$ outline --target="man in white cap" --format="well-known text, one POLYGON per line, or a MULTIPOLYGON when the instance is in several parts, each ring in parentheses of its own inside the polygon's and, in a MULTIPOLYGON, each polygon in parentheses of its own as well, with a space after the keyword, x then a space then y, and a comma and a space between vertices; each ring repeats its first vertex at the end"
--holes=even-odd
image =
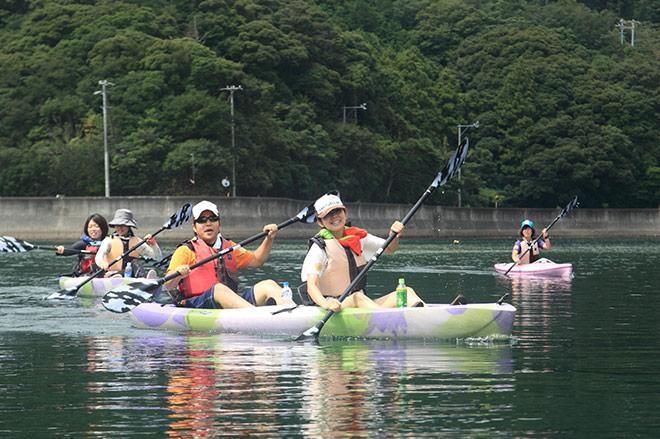
POLYGON ((273 242, 278 230, 276 224, 264 225, 263 230, 267 235, 254 253, 241 247, 190 271, 190 266, 196 262, 234 245, 233 241, 226 239, 220 234, 220 225, 219 210, 215 204, 205 200, 196 204, 192 210, 194 222, 192 226, 195 236, 178 247, 173 255, 167 273, 177 272, 181 275, 164 285, 169 289, 177 289, 179 294, 175 301, 178 306, 197 308, 222 308, 227 309, 249 307, 267 304, 293 304, 290 300, 284 301, 281 297, 281 287, 272 280, 261 281, 239 293, 238 282, 238 270, 249 267, 255 268, 261 266, 267 261, 273 242))
MULTIPOLYGON (((340 303, 337 299, 348 286, 360 270, 378 249, 384 244, 385 240, 370 234, 365 230, 355 227, 347 227, 347 209, 338 196, 330 193, 319 198, 314 205, 318 224, 321 228, 320 232, 310 240, 311 244, 302 266, 301 279, 306 283, 308 299, 320 306, 334 311, 348 307, 380 308, 396 306, 396 293, 392 292, 382 297, 372 300, 362 291, 366 285, 366 276, 355 286, 355 291, 340 303)), ((390 231, 397 234, 384 253, 393 253, 398 247, 400 235, 405 225, 396 220, 391 226, 390 231)), ((423 306, 424 304, 411 287, 407 287, 407 306, 423 306)))

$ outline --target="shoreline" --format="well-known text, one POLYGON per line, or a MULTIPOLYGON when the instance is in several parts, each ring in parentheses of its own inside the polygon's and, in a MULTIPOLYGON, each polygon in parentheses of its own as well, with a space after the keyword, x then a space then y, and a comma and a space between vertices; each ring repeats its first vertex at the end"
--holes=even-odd
MULTIPOLYGON (((138 221, 138 235, 152 233, 159 228, 186 202, 193 204, 206 198, 219 206, 222 231, 235 241, 258 233, 266 223, 282 223, 310 204, 312 200, 297 200, 280 198, 201 196, 136 196, 127 197, 0 197, 0 235, 12 236, 27 240, 76 240, 80 235, 84 221, 90 213, 99 213, 110 220, 116 209, 127 208, 134 212, 138 221)), ((409 222, 404 235, 410 238, 449 239, 482 238, 510 238, 516 236, 520 222, 527 217, 535 221, 538 229, 545 227, 559 214, 562 208, 473 208, 423 205, 409 222)), ((557 223, 550 232, 553 236, 589 238, 606 236, 610 238, 643 237, 660 237, 660 209, 587 209, 577 208, 557 223)), ((380 236, 385 236, 393 220, 403 218, 413 204, 357 203, 346 202, 350 221, 380 236)), ((286 239, 310 238, 318 229, 317 225, 296 223, 281 231, 279 237, 286 239)), ((176 229, 163 231, 159 236, 159 240, 168 241, 182 240, 191 236, 191 221, 176 229)))

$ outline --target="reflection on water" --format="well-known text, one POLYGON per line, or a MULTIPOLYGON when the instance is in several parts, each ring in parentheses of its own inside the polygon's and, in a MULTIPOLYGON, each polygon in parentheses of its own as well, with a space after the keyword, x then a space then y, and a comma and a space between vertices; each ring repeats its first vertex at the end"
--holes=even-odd
MULTIPOLYGON (((173 334, 133 329, 127 316, 108 313, 92 302, 46 303, 40 298, 57 289, 57 275, 69 269, 71 262, 48 253, 0 254, 0 431, 7 437, 182 437, 255 435, 328 437, 333 436, 561 437, 658 437, 660 426, 657 415, 660 376, 656 373, 660 355, 659 283, 660 247, 657 240, 604 241, 600 240, 558 240, 551 259, 575 264, 575 279, 504 277, 493 272, 492 264, 509 259, 510 241, 462 240, 459 247, 435 241, 405 242, 394 257, 383 258, 369 275, 369 291, 390 291, 401 276, 431 303, 449 302, 460 292, 472 303, 498 300, 506 292, 517 311, 511 344, 490 344, 472 340, 456 344, 373 342, 324 342, 320 345, 226 335, 173 334)), ((306 245, 278 241, 267 265, 241 279, 246 283, 265 277, 296 281, 306 245)))
MULTIPOLYGON (((344 434, 366 436, 376 428, 399 429, 391 423, 406 423, 411 431, 428 432, 433 420, 456 411, 470 413, 485 422, 511 409, 503 394, 514 391, 512 352, 509 345, 479 346, 369 342, 328 342, 321 344, 300 344, 227 335, 135 338, 88 338, 86 370, 113 379, 88 382, 86 391, 94 396, 89 407, 97 411, 112 410, 136 411, 137 407, 165 411, 162 429, 170 437, 229 435, 254 435, 266 433, 324 435, 344 434), (487 412, 480 411, 474 403, 492 403, 487 412)), ((113 430, 113 425, 97 423, 95 428, 113 430)))

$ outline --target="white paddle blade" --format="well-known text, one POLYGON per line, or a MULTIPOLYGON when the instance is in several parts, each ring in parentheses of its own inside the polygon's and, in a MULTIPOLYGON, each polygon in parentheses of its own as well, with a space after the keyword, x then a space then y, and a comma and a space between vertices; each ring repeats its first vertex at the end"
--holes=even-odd
POLYGON ((20 240, 16 238, 9 236, 0 236, 0 252, 26 252, 31 250, 35 247, 28 242, 20 240))
POLYGON ((159 285, 157 281, 144 280, 144 281, 133 282, 129 285, 123 285, 116 288, 105 294, 102 299, 102 305, 109 311, 116 313, 125 313, 131 310, 140 304, 148 302, 153 299, 153 294, 146 290, 157 289, 159 285))
POLYGON ((65 290, 61 290, 51 294, 45 297, 45 300, 72 300, 76 298, 76 294, 74 294, 78 291, 74 289, 69 289, 65 290))
POLYGON ((170 218, 163 226, 163 228, 171 229, 179 227, 190 219, 192 212, 190 203, 185 203, 178 211, 173 214, 170 218))

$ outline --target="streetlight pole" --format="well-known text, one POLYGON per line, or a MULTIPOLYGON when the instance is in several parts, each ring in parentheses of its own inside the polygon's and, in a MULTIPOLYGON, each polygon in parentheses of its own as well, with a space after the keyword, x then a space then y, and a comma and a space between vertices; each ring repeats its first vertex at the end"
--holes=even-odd
POLYGON ((241 85, 236 86, 232 84, 231 86, 227 86, 221 89, 221 91, 229 91, 231 122, 231 131, 232 153, 232 196, 236 198, 236 190, 237 186, 236 179, 236 169, 237 153, 235 143, 235 136, 234 113, 234 91, 244 90, 241 85))
MULTIPOLYGON (((460 124, 457 125, 458 131, 458 147, 460 147, 462 138, 462 128, 466 128, 466 132, 470 128, 479 128, 479 121, 468 125, 460 124)), ((458 179, 459 183, 458 194, 458 208, 462 207, 462 193, 460 185, 461 185, 461 170, 459 166, 458 173, 458 179)))
POLYGON ((357 110, 366 110, 367 108, 367 104, 365 103, 360 104, 362 105, 356 106, 343 106, 343 123, 346 123, 346 110, 348 109, 352 109, 354 113, 355 118, 355 122, 357 125, 357 110))
POLYGON ((105 197, 110 197, 109 161, 108 140, 107 117, 107 111, 108 107, 107 102, 107 93, 106 86, 113 86, 114 84, 106 80, 101 80, 97 82, 103 88, 93 93, 96 95, 101 94, 103 103, 102 107, 103 115, 104 144, 104 163, 105 185, 105 197))

